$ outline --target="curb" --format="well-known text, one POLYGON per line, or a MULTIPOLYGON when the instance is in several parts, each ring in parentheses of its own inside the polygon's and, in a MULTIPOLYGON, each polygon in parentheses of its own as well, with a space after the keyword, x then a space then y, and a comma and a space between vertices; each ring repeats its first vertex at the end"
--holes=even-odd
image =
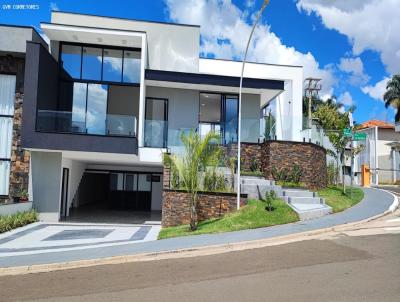
POLYGON ((4 268, 0 268, 0 276, 21 275, 36 273, 45 273, 47 272, 90 267, 101 265, 108 265, 128 263, 150 261, 193 257, 213 255, 222 253, 274 246, 307 240, 318 239, 319 235, 331 233, 333 234, 342 232, 349 228, 375 220, 392 213, 399 207, 399 200, 397 196, 391 192, 386 190, 374 188, 388 193, 392 195, 394 200, 389 209, 382 213, 359 221, 347 223, 331 227, 315 230, 275 237, 272 238, 221 244, 219 245, 213 245, 195 248, 189 248, 151 253, 146 253, 131 255, 118 256, 87 260, 82 260, 59 263, 34 265, 4 268))

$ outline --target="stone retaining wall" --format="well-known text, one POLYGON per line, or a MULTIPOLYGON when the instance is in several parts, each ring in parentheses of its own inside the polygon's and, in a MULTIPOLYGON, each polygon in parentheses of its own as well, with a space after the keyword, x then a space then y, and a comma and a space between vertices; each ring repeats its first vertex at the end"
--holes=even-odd
POLYGON ((298 165, 302 171, 301 181, 310 189, 317 189, 327 187, 326 150, 322 147, 315 144, 303 142, 279 141, 267 141, 261 144, 261 165, 264 176, 268 179, 273 179, 272 172, 273 167, 275 167, 279 170, 284 169, 291 171, 294 165, 298 165))
MULTIPOLYGON (((190 223, 189 200, 189 194, 183 191, 172 190, 164 189, 163 194, 162 217, 162 226, 165 227, 181 225, 190 223)), ((236 194, 232 193, 220 193, 202 192, 198 194, 197 216, 199 222, 205 220, 213 218, 220 218, 225 214, 236 210, 237 205, 236 194)), ((245 204, 247 196, 243 195, 241 202, 241 207, 245 204)))
MULTIPOLYGON (((259 168, 260 168, 261 160, 261 148, 260 144, 256 143, 241 143, 241 170, 250 170, 251 166, 254 161, 256 162, 259 168)), ((223 148, 225 148, 225 152, 227 157, 232 157, 237 158, 237 144, 230 144, 223 148)))

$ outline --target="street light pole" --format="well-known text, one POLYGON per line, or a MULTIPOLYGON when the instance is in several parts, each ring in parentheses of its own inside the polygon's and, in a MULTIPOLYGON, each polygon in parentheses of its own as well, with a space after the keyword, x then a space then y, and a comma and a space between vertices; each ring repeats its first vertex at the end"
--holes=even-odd
POLYGON ((240 177, 241 161, 240 163, 241 155, 241 113, 242 93, 242 89, 244 70, 246 60, 248 51, 252 36, 254 32, 256 26, 262 14, 269 2, 269 0, 264 0, 264 1, 259 11, 252 28, 250 34, 247 44, 242 65, 240 80, 239 92, 238 125, 238 139, 237 146, 238 150, 237 165, 237 210, 241 209, 240 208, 240 177))

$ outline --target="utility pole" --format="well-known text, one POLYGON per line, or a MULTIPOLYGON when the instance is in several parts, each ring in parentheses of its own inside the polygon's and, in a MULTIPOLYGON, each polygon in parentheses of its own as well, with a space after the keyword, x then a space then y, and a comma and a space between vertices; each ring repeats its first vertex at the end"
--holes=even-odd
POLYGON ((304 89, 305 93, 305 97, 308 97, 308 128, 311 129, 312 127, 312 97, 314 96, 318 96, 319 91, 320 91, 322 87, 323 86, 319 83, 322 79, 309 77, 304 80, 305 84, 304 89))

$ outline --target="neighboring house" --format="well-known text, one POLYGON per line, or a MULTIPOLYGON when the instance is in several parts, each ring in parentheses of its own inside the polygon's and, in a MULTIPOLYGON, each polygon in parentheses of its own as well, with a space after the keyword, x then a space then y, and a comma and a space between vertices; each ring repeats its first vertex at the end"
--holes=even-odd
MULTIPOLYGON (((27 41, 22 146, 31 151, 32 193, 35 207, 43 219, 57 221, 66 217, 88 203, 95 205, 108 200, 113 208, 143 211, 160 211, 162 207, 163 176, 162 155, 165 151, 180 152, 180 134, 194 128, 202 135, 212 130, 219 132, 224 145, 237 143, 238 91, 241 62, 200 58, 200 26, 141 21, 52 11, 51 23, 42 23, 41 28, 50 40, 50 52, 40 43, 27 41)), ((279 140, 302 141, 302 95, 303 67, 248 63, 245 69, 242 112, 242 142, 255 143, 272 133, 279 140), (264 126, 263 116, 268 116, 273 125, 264 126)))
POLYGON ((377 184, 392 183, 397 182, 400 178, 400 156, 399 151, 400 133, 396 132, 394 124, 391 124, 383 121, 375 120, 371 120, 363 123, 357 132, 362 132, 367 134, 367 140, 364 142, 359 142, 365 146, 365 147, 358 157, 358 170, 361 171, 361 164, 367 164, 370 168, 372 173, 371 179, 371 183, 377 185, 377 184))
POLYGON ((35 30, 30 27, 18 26, 0 25, 0 203, 7 203, 12 202, 13 197, 17 196, 23 191, 29 191, 29 169, 30 159, 29 152, 21 148, 21 139, 22 107, 24 99, 24 78, 25 62, 26 42, 31 41, 39 44, 46 50, 47 44, 35 30))

